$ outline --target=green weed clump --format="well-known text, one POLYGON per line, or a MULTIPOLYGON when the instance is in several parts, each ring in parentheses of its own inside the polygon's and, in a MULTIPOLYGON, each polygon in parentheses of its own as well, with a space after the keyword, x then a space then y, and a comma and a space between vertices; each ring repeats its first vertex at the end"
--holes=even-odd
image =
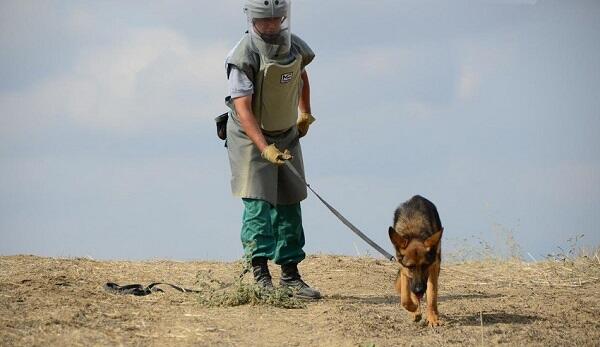
POLYGON ((199 273, 198 277, 199 279, 200 291, 198 300, 202 305, 210 307, 230 307, 244 305, 266 305, 276 307, 289 309, 302 308, 306 307, 305 303, 294 297, 291 290, 287 288, 277 288, 271 291, 267 291, 253 283, 247 283, 243 281, 243 277, 235 280, 233 283, 227 284, 207 278, 205 273, 199 273), (201 285, 204 284, 216 283, 220 285, 216 287, 209 285, 201 285))
POLYGON ((305 308, 306 304, 295 296, 291 289, 281 287, 268 291, 253 283, 244 282, 247 273, 252 273, 249 251, 244 257, 243 262, 243 272, 229 284, 214 278, 210 270, 197 272, 197 283, 200 292, 198 298, 200 304, 210 307, 230 307, 244 305, 265 305, 288 309, 305 308))

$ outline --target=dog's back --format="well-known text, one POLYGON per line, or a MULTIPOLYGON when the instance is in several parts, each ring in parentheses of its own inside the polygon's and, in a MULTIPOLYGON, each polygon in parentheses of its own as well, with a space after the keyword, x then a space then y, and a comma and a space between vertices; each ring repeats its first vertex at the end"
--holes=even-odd
POLYGON ((442 229, 441 221, 437 209, 433 203, 420 195, 416 195, 399 206, 394 213, 394 228, 399 235, 407 239, 417 239, 424 240, 442 229))

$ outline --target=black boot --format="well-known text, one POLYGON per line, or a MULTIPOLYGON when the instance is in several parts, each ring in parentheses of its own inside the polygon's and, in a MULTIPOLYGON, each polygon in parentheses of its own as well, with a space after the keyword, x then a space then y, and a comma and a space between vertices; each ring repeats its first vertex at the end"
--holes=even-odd
POLYGON ((281 265, 282 273, 280 283, 281 287, 286 287, 292 289, 297 297, 305 299, 320 299, 321 297, 320 292, 312 288, 302 280, 299 272, 297 267, 298 263, 293 263, 289 264, 281 265))
POLYGON ((274 289, 271 276, 268 268, 267 261, 267 257, 257 257, 252 259, 251 263, 252 265, 254 278, 257 285, 263 289, 270 291, 274 289))

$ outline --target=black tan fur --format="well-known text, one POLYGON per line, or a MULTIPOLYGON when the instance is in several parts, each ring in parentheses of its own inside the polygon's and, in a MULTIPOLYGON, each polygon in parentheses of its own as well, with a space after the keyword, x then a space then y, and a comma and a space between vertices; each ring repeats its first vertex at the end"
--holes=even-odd
POLYGON ((394 286, 399 293, 401 305, 410 313, 414 321, 419 321, 421 317, 420 308, 420 300, 426 293, 427 305, 427 325, 436 326, 440 325, 439 315, 437 307, 438 287, 438 282, 441 260, 441 238, 443 230, 438 212, 434 204, 422 196, 416 195, 399 206, 394 213, 394 224, 389 229, 389 237, 396 251, 396 258, 400 264, 400 269, 394 286))

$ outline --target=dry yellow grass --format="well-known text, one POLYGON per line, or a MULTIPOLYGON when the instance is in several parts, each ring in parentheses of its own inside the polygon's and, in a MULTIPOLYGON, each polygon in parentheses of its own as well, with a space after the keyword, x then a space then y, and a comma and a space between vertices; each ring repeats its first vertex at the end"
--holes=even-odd
MULTIPOLYGON (((444 263, 442 268, 439 309, 445 325, 435 329, 411 322, 399 304, 393 287, 398 265, 386 261, 365 257, 313 255, 300 265, 304 278, 323 292, 324 298, 317 302, 307 302, 305 308, 292 310, 265 305, 250 305, 214 307, 199 304, 197 294, 186 294, 164 287, 165 292, 142 297, 110 294, 102 289, 104 282, 129 283, 172 282, 188 287, 197 287, 196 274, 209 271, 215 281, 231 284, 242 268, 242 262, 98 261, 87 259, 62 259, 27 256, 0 257, 0 346, 53 345, 178 345, 351 346, 437 345, 518 345, 559 346, 570 345, 597 346, 600 336, 600 261, 597 250, 587 255, 532 263, 515 260, 496 260, 444 263)), ((273 266, 275 283, 279 272, 273 266)))

